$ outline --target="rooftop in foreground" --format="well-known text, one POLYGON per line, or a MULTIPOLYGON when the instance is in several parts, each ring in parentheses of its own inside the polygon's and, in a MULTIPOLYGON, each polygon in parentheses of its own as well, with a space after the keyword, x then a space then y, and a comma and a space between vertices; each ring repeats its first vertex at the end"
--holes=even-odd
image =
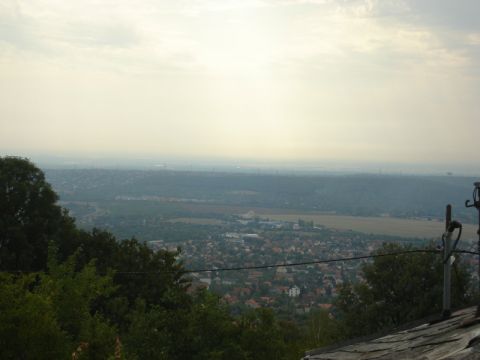
POLYGON ((321 348, 307 352, 304 360, 336 359, 349 360, 384 359, 414 359, 437 360, 441 359, 458 360, 480 359, 480 318, 476 317, 476 306, 453 312, 451 317, 442 321, 421 324, 421 325, 367 341, 360 342, 345 346, 321 348))

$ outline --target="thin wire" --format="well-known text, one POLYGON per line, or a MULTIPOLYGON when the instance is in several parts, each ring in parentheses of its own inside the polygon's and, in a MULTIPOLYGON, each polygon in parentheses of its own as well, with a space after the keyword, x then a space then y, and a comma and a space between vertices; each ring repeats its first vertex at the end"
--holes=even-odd
MULTIPOLYGON (((442 254, 443 250, 415 249, 413 250, 402 251, 389 253, 368 255, 350 257, 329 259, 325 259, 302 262, 290 263, 272 264, 251 266, 247 266, 223 268, 210 268, 183 270, 177 271, 184 274, 195 273, 213 272, 234 271, 249 270, 273 268, 284 267, 290 267, 337 262, 347 261, 351 261, 383 257, 394 256, 416 253, 427 253, 442 254)), ((174 271, 117 271, 114 275, 125 274, 149 274, 170 273, 174 273, 174 271)), ((480 253, 467 250, 455 250, 454 253, 459 253, 475 255, 480 255, 480 253)), ((5 271, 0 271, 0 273, 36 273, 34 272, 15 270, 3 270, 5 271)))
POLYGON ((472 250, 476 249, 477 244, 474 242, 472 242, 469 247, 469 251, 474 251, 472 250))
POLYGON ((480 255, 480 253, 478 252, 467 250, 456 250, 452 252, 457 253, 469 254, 473 255, 480 255))
MULTIPOLYGON (((381 257, 402 255, 406 254, 417 253, 439 253, 437 254, 443 253, 438 250, 417 249, 411 250, 389 253, 369 255, 350 257, 330 259, 325 259, 302 262, 292 263, 272 264, 252 266, 231 267, 225 268, 212 268, 196 269, 186 270, 182 273, 196 273, 213 272, 234 271, 249 270, 273 268, 284 267, 288 267, 336 262, 346 261, 350 261, 381 257)), ((132 272, 116 272, 116 274, 135 274, 156 273, 158 272, 144 272, 140 271, 136 272, 134 271, 132 272)))

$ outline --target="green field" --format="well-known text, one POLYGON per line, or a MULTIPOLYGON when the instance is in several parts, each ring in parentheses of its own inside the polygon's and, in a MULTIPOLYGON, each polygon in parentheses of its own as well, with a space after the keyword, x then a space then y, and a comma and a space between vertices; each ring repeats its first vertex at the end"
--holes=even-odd
POLYGON ((208 218, 191 218, 183 217, 181 218, 176 218, 168 220, 168 222, 173 223, 183 223, 199 225, 219 225, 224 224, 224 222, 218 219, 208 218))
MULTIPOLYGON (((158 201, 117 201, 89 202, 72 201, 60 203, 63 206, 70 207, 78 218, 90 221, 96 217, 108 214, 114 217, 139 217, 143 218, 155 215, 160 216, 171 223, 184 223, 196 225, 220 225, 224 223, 226 215, 243 216, 249 214, 250 218, 253 214, 263 219, 279 220, 292 222, 296 222, 300 219, 308 221, 313 221, 315 225, 320 225, 330 228, 342 230, 351 230, 369 234, 375 234, 415 238, 439 238, 444 230, 444 223, 434 220, 426 220, 388 217, 362 217, 311 212, 291 209, 239 206, 233 205, 185 203, 158 201)), ((465 223, 462 239, 476 239, 477 226, 465 223)))
MULTIPOLYGON (((305 212, 294 210, 275 208, 255 208, 239 206, 231 206, 208 204, 181 204, 182 208, 187 209, 193 213, 198 214, 200 219, 202 213, 217 214, 229 214, 242 215, 252 211, 261 218, 266 219, 296 222, 300 219, 312 221, 317 225, 321 225, 330 228, 342 230, 351 230, 369 234, 386 235, 413 238, 440 238, 444 229, 444 223, 434 220, 427 220, 386 217, 362 217, 305 212)), ((462 239, 467 240, 477 239, 477 226, 470 224, 464 224, 462 239)), ((198 217, 186 218, 185 216, 182 221, 189 219, 190 223, 198 217)))
MULTIPOLYGON (((365 233, 407 237, 433 238, 437 237, 439 238, 444 230, 444 223, 437 221, 393 218, 389 217, 360 217, 305 213, 295 213, 293 214, 262 214, 261 216, 269 219, 295 222, 301 219, 309 221, 313 221, 315 225, 321 225, 330 228, 342 230, 351 230, 365 233)), ((462 239, 474 239, 477 237, 476 233, 477 227, 466 223, 463 227, 463 232, 462 239)))

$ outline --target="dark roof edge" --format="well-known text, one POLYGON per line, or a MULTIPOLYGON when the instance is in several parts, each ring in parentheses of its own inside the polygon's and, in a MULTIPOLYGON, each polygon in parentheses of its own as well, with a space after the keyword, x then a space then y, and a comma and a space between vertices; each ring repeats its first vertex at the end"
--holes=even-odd
POLYGON ((436 313, 428 316, 421 319, 412 321, 395 327, 389 327, 371 334, 340 341, 336 343, 319 348, 310 350, 305 352, 305 357, 315 355, 322 354, 340 348, 362 342, 365 342, 380 338, 390 334, 416 327, 425 324, 431 324, 440 322, 460 316, 455 314, 455 312, 477 306, 476 304, 454 309, 451 316, 447 318, 443 318, 441 314, 436 313))

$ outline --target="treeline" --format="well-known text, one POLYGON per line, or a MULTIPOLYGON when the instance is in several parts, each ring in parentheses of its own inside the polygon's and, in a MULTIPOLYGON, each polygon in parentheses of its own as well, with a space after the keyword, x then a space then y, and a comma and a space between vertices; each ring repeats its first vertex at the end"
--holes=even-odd
POLYGON ((145 244, 133 239, 119 242, 108 232, 97 230, 88 232, 77 229, 68 214, 55 204, 57 197, 39 169, 26 160, 9 157, 0 159, 0 317, 0 359, 56 359, 69 358, 73 352, 80 359, 102 359, 115 358, 140 359, 299 359, 305 346, 302 332, 292 323, 277 320, 271 310, 261 309, 234 318, 218 297, 206 291, 190 293, 190 283, 178 258, 178 253, 165 251, 154 252, 145 244))
MULTIPOLYGON (((47 176, 57 190, 61 192, 62 199, 70 201, 87 201, 110 202, 120 195, 135 198, 150 197, 190 199, 200 202, 239 206, 294 209, 299 210, 335 212, 339 214, 361 216, 376 216, 384 214, 399 217, 424 217, 443 218, 445 205, 449 203, 454 206, 456 215, 460 220, 474 222, 473 213, 464 208, 464 202, 471 194, 474 178, 457 176, 337 175, 296 176, 266 174, 262 175, 196 172, 166 171, 116 170, 91 169, 87 170, 57 169, 47 171, 47 176)), ((171 208, 164 211, 179 210, 171 203, 171 208)), ((143 206, 148 206, 145 201, 143 206)))
MULTIPOLYGON (((78 229, 65 210, 56 205, 57 196, 46 181, 42 172, 27 160, 13 157, 3 157, 0 163, 0 359, 296 359, 300 358, 304 350, 328 344, 341 339, 380 329, 423 316, 439 309, 441 280, 441 262, 437 257, 401 256, 385 261, 379 259, 364 268, 367 283, 353 286, 347 284, 341 288, 336 319, 326 312, 313 311, 304 326, 278 319, 270 309, 259 309, 234 317, 218 297, 206 291, 193 292, 177 252, 162 251, 154 252, 144 244, 134 239, 118 241, 108 232, 97 230, 87 232, 78 229)), ((460 305, 468 301, 469 278, 464 268, 459 266, 455 283, 455 304, 460 305)), ((382 252, 394 249, 387 247, 382 252)))

